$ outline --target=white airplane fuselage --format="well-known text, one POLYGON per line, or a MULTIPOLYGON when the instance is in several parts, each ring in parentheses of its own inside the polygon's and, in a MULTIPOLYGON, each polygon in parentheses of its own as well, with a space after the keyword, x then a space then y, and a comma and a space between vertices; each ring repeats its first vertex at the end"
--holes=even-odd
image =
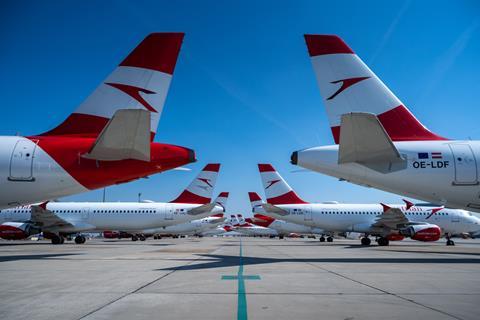
POLYGON ((224 218, 206 217, 207 218, 200 219, 178 224, 166 226, 159 228, 148 229, 143 231, 142 233, 147 234, 162 234, 185 235, 189 235, 202 234, 202 233, 215 228, 224 222, 224 218))
POLYGON ((421 141, 393 142, 403 158, 407 160, 406 168, 387 173, 379 172, 357 163, 338 164, 338 145, 316 147, 298 151, 292 155, 292 163, 305 168, 364 186, 377 188, 386 191, 391 192, 445 206, 480 212, 480 190, 479 177, 480 141, 421 141))
POLYGON ((110 161, 98 161, 82 157, 96 140, 92 138, 52 137, 43 137, 33 138, 14 136, 0 136, 0 209, 35 203, 84 192, 115 184, 126 182, 179 166, 193 161, 193 152, 190 160, 186 160, 187 149, 181 147, 153 142, 151 144, 151 161, 128 160, 110 161))
POLYGON ((41 201, 48 199, 53 199, 64 196, 89 191, 84 187, 74 179, 47 153, 35 143, 29 139, 23 137, 13 136, 0 136, 0 208, 4 208, 41 201))
POLYGON ((267 227, 276 230, 278 234, 287 235, 292 233, 299 234, 324 234, 323 230, 313 226, 309 226, 301 224, 293 223, 288 221, 276 219, 267 227))
POLYGON ((253 225, 251 226, 240 226, 235 228, 234 230, 242 234, 248 235, 251 236, 278 236, 279 232, 278 231, 271 228, 262 227, 260 226, 253 225))
MULTIPOLYGON (((270 212, 261 213, 270 216, 274 218, 286 220, 294 223, 322 229, 331 232, 351 232, 372 233, 376 231, 372 226, 383 212, 382 206, 378 204, 291 204, 287 205, 275 205, 289 213, 285 215, 280 215, 270 212)), ((408 210, 404 207, 397 205, 391 205, 391 207, 400 208, 409 220, 415 222, 423 222, 438 225, 441 229, 443 234, 458 234, 462 233, 473 232, 480 229, 480 219, 466 211, 457 209, 443 209, 437 212, 432 215, 431 207, 417 206, 413 207, 408 210)))
MULTIPOLYGON (((120 202, 116 203, 108 202, 102 203, 90 202, 53 202, 47 204, 47 209, 51 211, 60 218, 72 224, 73 226, 67 226, 50 228, 46 231, 56 233, 70 233, 88 231, 119 230, 126 231, 136 231, 154 228, 164 227, 183 223, 215 214, 222 213, 224 209, 217 204, 211 211, 194 215, 188 214, 188 210, 201 206, 197 204, 169 203, 156 203, 120 202)), ((0 223, 9 222, 23 222, 31 220, 30 206, 23 206, 14 208, 4 209, 0 211, 0 223)))

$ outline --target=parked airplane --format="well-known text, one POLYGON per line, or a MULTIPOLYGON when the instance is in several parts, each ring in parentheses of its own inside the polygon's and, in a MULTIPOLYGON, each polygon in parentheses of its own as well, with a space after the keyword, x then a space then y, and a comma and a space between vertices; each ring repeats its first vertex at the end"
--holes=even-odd
POLYGON ((275 237, 280 235, 276 230, 270 228, 257 225, 252 223, 251 218, 244 219, 242 215, 238 214, 236 217, 237 221, 233 226, 234 230, 242 234, 250 236, 262 236, 275 237))
POLYGON ((422 206, 406 201, 406 205, 364 204, 310 203, 301 199, 270 164, 259 164, 258 166, 268 203, 262 205, 264 212, 258 212, 275 218, 322 229, 337 233, 358 232, 366 234, 360 242, 364 245, 370 245, 369 235, 375 236, 379 245, 388 245, 390 240, 400 240, 406 237, 420 241, 438 241, 443 234, 446 238, 448 246, 454 244, 450 237, 456 234, 472 232, 480 229, 480 220, 471 213, 461 209, 449 209, 442 207, 422 206))
MULTIPOLYGON (((221 224, 225 223, 224 213, 220 213, 214 215, 203 218, 190 221, 184 223, 161 227, 162 228, 153 228, 141 231, 141 234, 145 236, 158 235, 202 235, 202 233, 215 228, 221 224)), ((221 192, 215 201, 216 204, 221 207, 225 210, 226 204, 229 194, 228 192, 221 192)))
POLYGON ((0 226, 0 238, 12 240, 24 239, 34 234, 42 232, 46 238, 50 238, 53 244, 60 244, 64 242, 64 236, 76 234, 75 242, 79 244, 85 242, 85 238, 80 233, 91 231, 120 230, 130 233, 135 233, 139 230, 168 226, 202 218, 224 212, 224 207, 216 202, 210 203, 212 194, 221 164, 208 164, 181 194, 169 203, 143 202, 50 202, 39 205, 32 205, 6 209, 0 211, 0 218, 3 223, 0 226))
POLYGON ((151 142, 154 137, 167 94, 183 38, 183 33, 153 33, 146 37, 72 114, 61 124, 48 132, 31 136, 0 136, 0 209, 10 207, 44 201, 130 181, 168 170, 196 161, 194 151, 180 146, 151 142))
MULTIPOLYGON (((264 203, 258 194, 254 192, 249 192, 249 197, 252 208, 252 212, 254 213, 254 218, 252 219, 252 223, 259 226, 276 230, 278 234, 280 239, 282 239, 286 236, 293 234, 310 235, 317 234, 321 234, 320 241, 322 242, 326 241, 324 235, 329 233, 321 229, 305 225, 293 223, 257 213, 257 211, 264 212, 262 205, 265 204, 264 203)), ((329 237, 328 240, 329 242, 333 241, 333 237, 329 237)))
POLYGON ((316 147, 293 152, 291 162, 296 165, 360 185, 372 187, 442 205, 480 212, 480 197, 479 170, 477 162, 480 157, 480 141, 450 140, 440 136, 427 129, 339 37, 331 35, 305 35, 306 42, 330 124, 336 145, 316 147))

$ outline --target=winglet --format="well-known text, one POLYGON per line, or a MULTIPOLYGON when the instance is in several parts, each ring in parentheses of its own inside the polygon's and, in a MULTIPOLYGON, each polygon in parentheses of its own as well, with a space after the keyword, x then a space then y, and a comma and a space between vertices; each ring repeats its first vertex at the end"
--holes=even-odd
POLYGON ((381 203, 380 202, 381 206, 382 204, 383 212, 386 212, 391 209, 391 207, 385 204, 381 203))
POLYGON ((414 206, 415 205, 411 202, 405 199, 401 199, 405 202, 406 206, 406 210, 408 210, 414 206))
POLYGON ((46 201, 38 205, 40 207, 45 210, 48 209, 46 208, 48 203, 50 202, 48 201, 46 201))

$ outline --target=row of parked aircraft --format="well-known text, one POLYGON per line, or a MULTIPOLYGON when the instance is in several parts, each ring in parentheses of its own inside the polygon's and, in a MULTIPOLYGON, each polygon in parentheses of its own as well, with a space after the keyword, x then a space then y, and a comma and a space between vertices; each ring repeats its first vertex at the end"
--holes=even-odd
POLYGON ((279 236, 294 234, 321 234, 321 240, 333 241, 332 235, 354 232, 363 234, 361 244, 370 245, 370 235, 375 237, 379 245, 388 245, 390 241, 407 237, 421 241, 435 241, 444 235, 449 245, 453 244, 451 235, 479 231, 479 219, 466 210, 480 212, 480 188, 476 158, 480 156, 479 141, 450 140, 433 133, 420 123, 404 105, 338 36, 326 35, 304 35, 336 145, 310 148, 293 152, 290 163, 347 181, 427 201, 436 205, 416 205, 407 201, 405 205, 368 204, 310 203, 301 199, 269 164, 260 164, 259 168, 266 196, 266 203, 254 192, 249 195, 255 217, 225 224, 223 216, 228 193, 223 191, 211 202, 214 185, 220 168, 220 164, 209 164, 178 198, 168 203, 143 202, 139 203, 91 203, 47 202, 56 198, 127 182, 195 162, 195 151, 184 147, 153 142, 183 40, 184 33, 153 33, 146 37, 62 124, 44 133, 28 136, 0 136, 0 198, 0 237, 7 239, 22 239, 41 232, 55 244, 63 243, 66 236, 76 235, 75 243, 86 242, 82 232, 113 230, 106 234, 113 236, 129 235, 133 238, 165 234, 218 234, 234 229, 244 234, 279 236))

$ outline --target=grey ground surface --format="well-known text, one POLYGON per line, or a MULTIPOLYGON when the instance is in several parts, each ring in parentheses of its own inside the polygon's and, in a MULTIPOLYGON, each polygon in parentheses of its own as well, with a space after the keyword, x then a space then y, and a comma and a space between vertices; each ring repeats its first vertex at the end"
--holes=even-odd
MULTIPOLYGON (((185 239, 168 239, 133 242, 129 240, 90 240, 84 245, 67 244, 54 246, 46 242, 20 241, 14 242, 0 241, 0 319, 237 319, 237 280, 221 280, 223 275, 236 275, 239 268, 239 238, 189 238, 185 239)), ((317 240, 297 239, 280 240, 252 238, 242 238, 244 275, 259 275, 261 280, 245 280, 248 319, 480 319, 480 240, 457 240, 456 247, 446 247, 444 243, 394 242, 388 247, 362 247, 356 240, 337 240, 333 243, 321 243, 317 240)))

